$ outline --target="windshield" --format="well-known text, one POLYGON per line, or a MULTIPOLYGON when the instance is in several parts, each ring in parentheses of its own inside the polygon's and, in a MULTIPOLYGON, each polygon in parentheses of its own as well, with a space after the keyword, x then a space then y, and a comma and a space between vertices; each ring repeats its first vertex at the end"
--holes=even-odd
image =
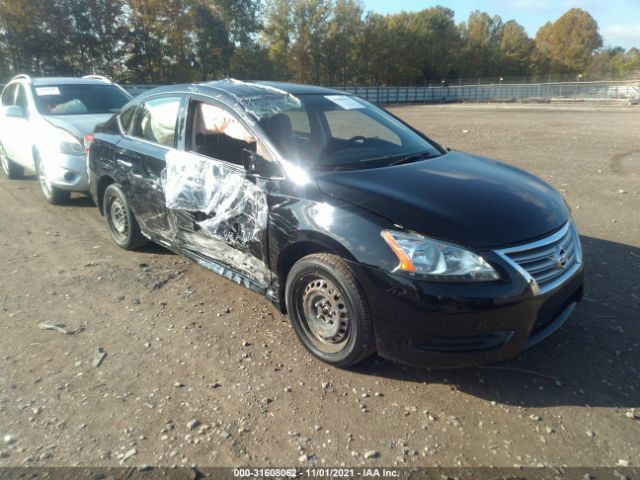
MULTIPOLYGON (((299 105, 292 103, 288 109, 278 105, 277 113, 261 118, 260 125, 284 158, 311 169, 328 169, 341 170, 379 167, 401 162, 405 159, 413 161, 443 154, 438 148, 384 111, 356 97, 345 95, 313 95, 298 95, 299 105)), ((268 106, 263 106, 262 111, 269 111, 268 106)), ((271 102, 270 98, 265 98, 263 102, 271 102)))
POLYGON ((80 84, 54 85, 41 85, 33 87, 35 103, 39 112, 44 115, 71 115, 115 113, 130 100, 116 85, 80 84))

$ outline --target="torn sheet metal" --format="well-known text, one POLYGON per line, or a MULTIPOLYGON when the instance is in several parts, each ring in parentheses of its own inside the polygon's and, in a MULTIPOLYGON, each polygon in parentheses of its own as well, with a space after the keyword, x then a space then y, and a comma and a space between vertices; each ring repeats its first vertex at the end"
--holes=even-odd
POLYGON ((208 234, 232 244, 246 244, 257 237, 266 228, 268 215, 267 199, 265 193, 253 183, 247 179, 244 173, 232 168, 196 155, 184 152, 171 151, 166 154, 166 176, 164 183, 166 206, 170 209, 192 212, 203 212, 203 218, 195 223, 208 234))

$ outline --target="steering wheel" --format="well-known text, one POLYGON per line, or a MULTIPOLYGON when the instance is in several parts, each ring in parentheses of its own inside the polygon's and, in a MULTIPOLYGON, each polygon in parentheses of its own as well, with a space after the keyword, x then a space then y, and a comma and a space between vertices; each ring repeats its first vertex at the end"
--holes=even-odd
POLYGON ((363 145, 367 140, 367 138, 361 135, 359 135, 357 136, 351 137, 348 141, 349 144, 354 144, 363 145))

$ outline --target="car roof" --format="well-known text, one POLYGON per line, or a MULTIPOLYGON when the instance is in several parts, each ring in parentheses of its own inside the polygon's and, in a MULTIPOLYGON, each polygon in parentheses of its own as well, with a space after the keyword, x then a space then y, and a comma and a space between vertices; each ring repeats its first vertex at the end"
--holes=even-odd
POLYGON ((102 80, 88 78, 66 77, 31 77, 31 84, 35 86, 56 85, 73 85, 90 84, 111 85, 113 84, 102 80))
POLYGON ((299 84, 282 82, 260 81, 241 81, 233 79, 226 79, 222 80, 211 81, 195 84, 180 84, 160 87, 149 90, 141 94, 136 100, 142 99, 149 96, 165 93, 197 93, 205 95, 223 95, 235 99, 253 99, 271 96, 278 94, 286 93, 294 96, 310 94, 331 95, 345 95, 345 92, 317 86, 299 84))

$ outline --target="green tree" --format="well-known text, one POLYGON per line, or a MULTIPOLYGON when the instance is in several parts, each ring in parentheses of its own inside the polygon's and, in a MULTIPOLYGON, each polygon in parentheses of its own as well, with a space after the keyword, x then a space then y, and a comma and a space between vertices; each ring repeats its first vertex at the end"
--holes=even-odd
POLYGON ((362 25, 363 7, 359 0, 336 0, 333 9, 333 15, 329 22, 328 34, 326 40, 326 47, 324 64, 326 68, 327 82, 332 85, 351 83, 356 74, 358 38, 362 31, 362 25))
POLYGON ((332 9, 332 4, 330 0, 295 0, 293 11, 293 30, 296 41, 292 44, 289 68, 293 72, 295 80, 304 83, 310 83, 321 84, 325 78, 325 61, 328 54, 327 47, 327 40, 330 27, 330 21, 332 9))
POLYGON ((358 37, 356 48, 357 51, 356 78, 357 83, 364 85, 382 85, 386 83, 388 79, 388 68, 392 46, 389 40, 388 31, 384 15, 370 12, 365 17, 361 27, 362 31, 358 37))
POLYGON ((293 14, 294 0, 273 0, 266 5, 265 10, 266 23, 263 28, 261 39, 267 50, 269 58, 278 77, 285 80, 291 80, 293 76, 290 66, 291 47, 293 42, 293 14))
POLYGON ((530 74, 531 66, 531 56, 535 48, 535 42, 529 37, 524 28, 514 20, 510 20, 504 24, 500 33, 500 42, 499 46, 500 54, 500 74, 507 76, 522 76, 530 74))
POLYGON ((460 70, 463 76, 472 77, 495 77, 501 75, 501 43, 503 23, 499 15, 491 16, 485 12, 472 11, 467 22, 461 25, 461 34, 463 41, 463 47, 460 70))
POLYGON ((226 25, 215 6, 208 2, 200 0, 196 0, 189 10, 191 29, 193 34, 190 38, 193 44, 192 51, 195 56, 195 64, 199 73, 199 80, 205 80, 224 75, 228 69, 229 61, 233 52, 233 46, 230 40, 226 25))
POLYGON ((536 59, 538 73, 582 73, 588 65, 594 52, 602 46, 602 39, 598 32, 598 25, 590 14, 580 8, 572 8, 554 22, 548 22, 538 30, 535 41, 536 47, 536 59))

